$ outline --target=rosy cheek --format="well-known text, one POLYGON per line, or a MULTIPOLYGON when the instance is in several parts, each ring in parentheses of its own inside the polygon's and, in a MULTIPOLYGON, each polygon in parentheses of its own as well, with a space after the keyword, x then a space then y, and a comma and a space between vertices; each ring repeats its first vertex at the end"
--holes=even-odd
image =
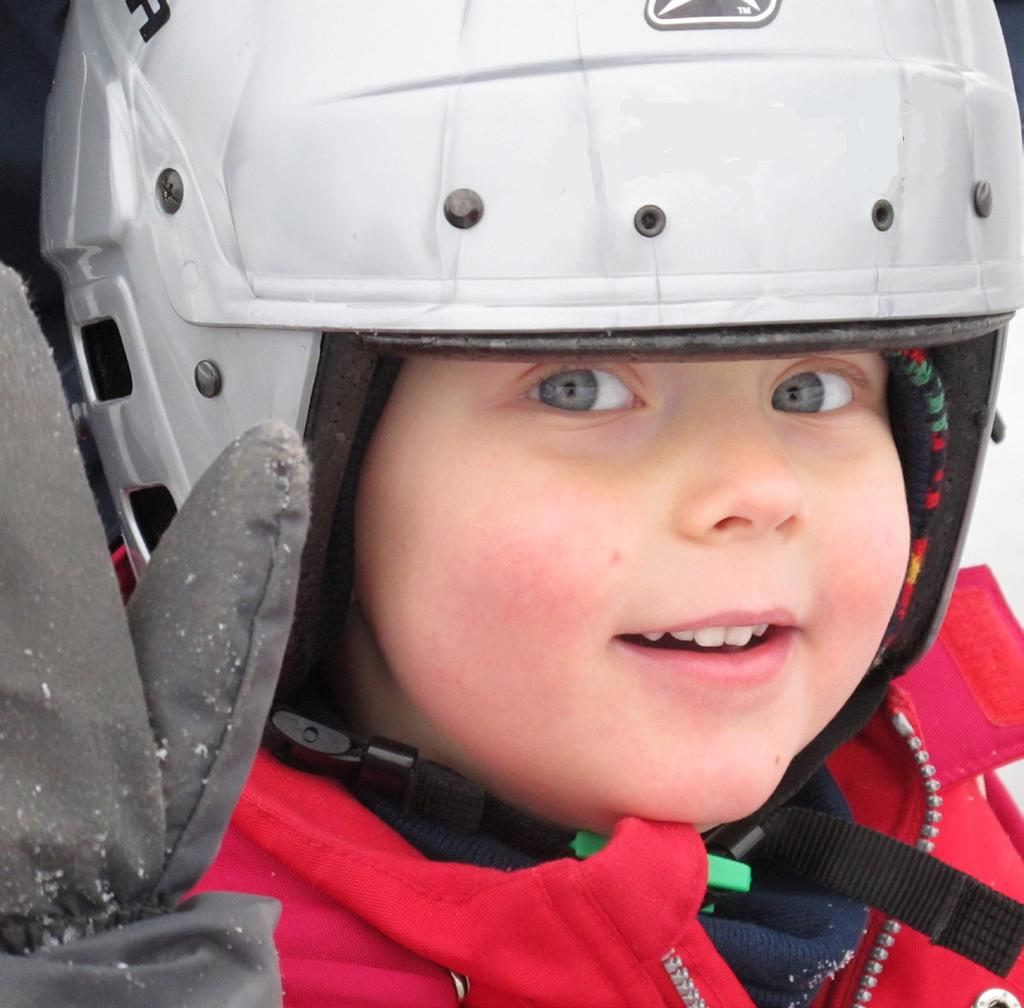
MULTIPOLYGON (((862 665, 873 657, 895 607, 904 578, 910 549, 906 501, 898 461, 893 457, 865 472, 862 486, 850 486, 850 500, 858 503, 847 509, 841 533, 835 536, 828 558, 826 582, 832 587, 822 592, 822 611, 827 617, 826 627, 833 641, 838 641, 838 652, 850 655, 851 665, 847 674, 855 682, 863 673, 862 665)), ((832 517, 838 526, 837 512, 833 503, 832 517)))
POLYGON ((506 649, 530 653, 555 648, 575 650, 604 642, 627 547, 622 519, 608 504, 544 487, 526 488, 513 500, 494 502, 487 521, 467 521, 464 534, 454 546, 451 562, 443 565, 444 577, 439 589, 463 615, 459 622, 473 624, 472 638, 484 647, 498 639, 506 649))
POLYGON ((874 571, 874 578, 865 577, 862 583, 865 590, 865 604, 878 606, 885 611, 886 620, 892 612, 906 571, 910 550, 910 534, 906 500, 901 475, 897 470, 884 484, 880 481, 878 495, 872 506, 864 509, 864 513, 874 519, 863 522, 859 530, 865 546, 863 552, 874 571))

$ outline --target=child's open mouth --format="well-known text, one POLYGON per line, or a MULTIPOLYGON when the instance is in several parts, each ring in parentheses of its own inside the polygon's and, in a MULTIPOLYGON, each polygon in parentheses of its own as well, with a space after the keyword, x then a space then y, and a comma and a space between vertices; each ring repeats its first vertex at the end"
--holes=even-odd
POLYGON ((658 632, 620 635, 620 640, 649 649, 731 654, 754 649, 771 637, 773 628, 771 624, 764 623, 755 625, 708 627, 692 630, 658 632))
POLYGON ((629 663, 626 667, 641 673, 647 681, 665 683, 669 689, 678 683, 703 684, 704 688, 721 688, 733 690, 739 687, 766 688, 771 682, 780 680, 798 635, 797 620, 784 610, 770 616, 766 610, 744 616, 751 622, 686 627, 682 629, 620 634, 612 640, 622 658, 629 663))

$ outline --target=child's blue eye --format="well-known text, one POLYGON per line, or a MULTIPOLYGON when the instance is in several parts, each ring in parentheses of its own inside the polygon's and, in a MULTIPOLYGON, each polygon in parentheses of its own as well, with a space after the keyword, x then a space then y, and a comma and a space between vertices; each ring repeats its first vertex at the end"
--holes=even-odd
POLYGON ((619 378, 609 372, 593 369, 574 369, 557 373, 546 378, 530 390, 527 395, 557 409, 576 411, 593 411, 622 409, 633 405, 635 397, 619 378))
POLYGON ((772 397, 772 405, 776 410, 794 412, 820 412, 838 409, 848 404, 853 398, 853 391, 849 382, 840 375, 826 371, 807 371, 790 376, 777 386, 772 397))

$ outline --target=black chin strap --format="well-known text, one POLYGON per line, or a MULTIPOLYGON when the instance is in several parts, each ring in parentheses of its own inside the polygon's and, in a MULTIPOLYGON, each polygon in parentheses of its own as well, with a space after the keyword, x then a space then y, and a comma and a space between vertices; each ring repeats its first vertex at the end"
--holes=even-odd
POLYGON ((1014 966, 1024 946, 1024 906, 925 852, 879 832, 809 809, 787 806, 774 812, 758 827, 743 830, 741 835, 730 837, 726 826, 707 835, 706 842, 731 855, 758 847, 759 853, 818 886, 874 908, 927 936, 933 944, 949 949, 1004 978, 1014 966))
POLYGON ((569 844, 577 834, 544 821, 503 802, 466 777, 441 764, 419 757, 416 749, 380 736, 362 741, 344 729, 323 724, 282 705, 272 709, 264 734, 264 745, 287 764, 341 779, 351 786, 371 789, 399 801, 404 809, 463 834, 488 833, 517 850, 542 860, 573 855, 569 844))
MULTIPOLYGON (((704 835, 709 850, 741 861, 754 850, 820 887, 872 907, 926 935, 932 943, 950 950, 1005 978, 1024 949, 1024 906, 919 849, 867 828, 809 809, 786 806, 771 813, 759 825, 727 824, 704 835)), ((402 802, 403 808, 463 833, 485 832, 532 856, 547 858, 574 856, 570 843, 576 835, 504 803, 455 771, 420 757, 413 748, 377 736, 366 743, 340 729, 326 726, 282 706, 272 710, 265 735, 266 746, 288 763, 387 794, 402 802)))

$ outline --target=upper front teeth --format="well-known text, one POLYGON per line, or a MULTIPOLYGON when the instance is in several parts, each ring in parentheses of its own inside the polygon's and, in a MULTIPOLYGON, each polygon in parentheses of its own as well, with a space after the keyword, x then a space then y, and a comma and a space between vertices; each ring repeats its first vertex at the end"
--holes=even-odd
MULTIPOLYGON (((693 642, 703 647, 718 647, 724 644, 735 646, 746 646, 754 636, 762 636, 770 625, 765 623, 755 625, 724 627, 706 627, 694 630, 687 630, 671 632, 671 636, 679 641, 693 642)), ((662 639, 668 632, 649 632, 642 635, 651 642, 662 639)))

